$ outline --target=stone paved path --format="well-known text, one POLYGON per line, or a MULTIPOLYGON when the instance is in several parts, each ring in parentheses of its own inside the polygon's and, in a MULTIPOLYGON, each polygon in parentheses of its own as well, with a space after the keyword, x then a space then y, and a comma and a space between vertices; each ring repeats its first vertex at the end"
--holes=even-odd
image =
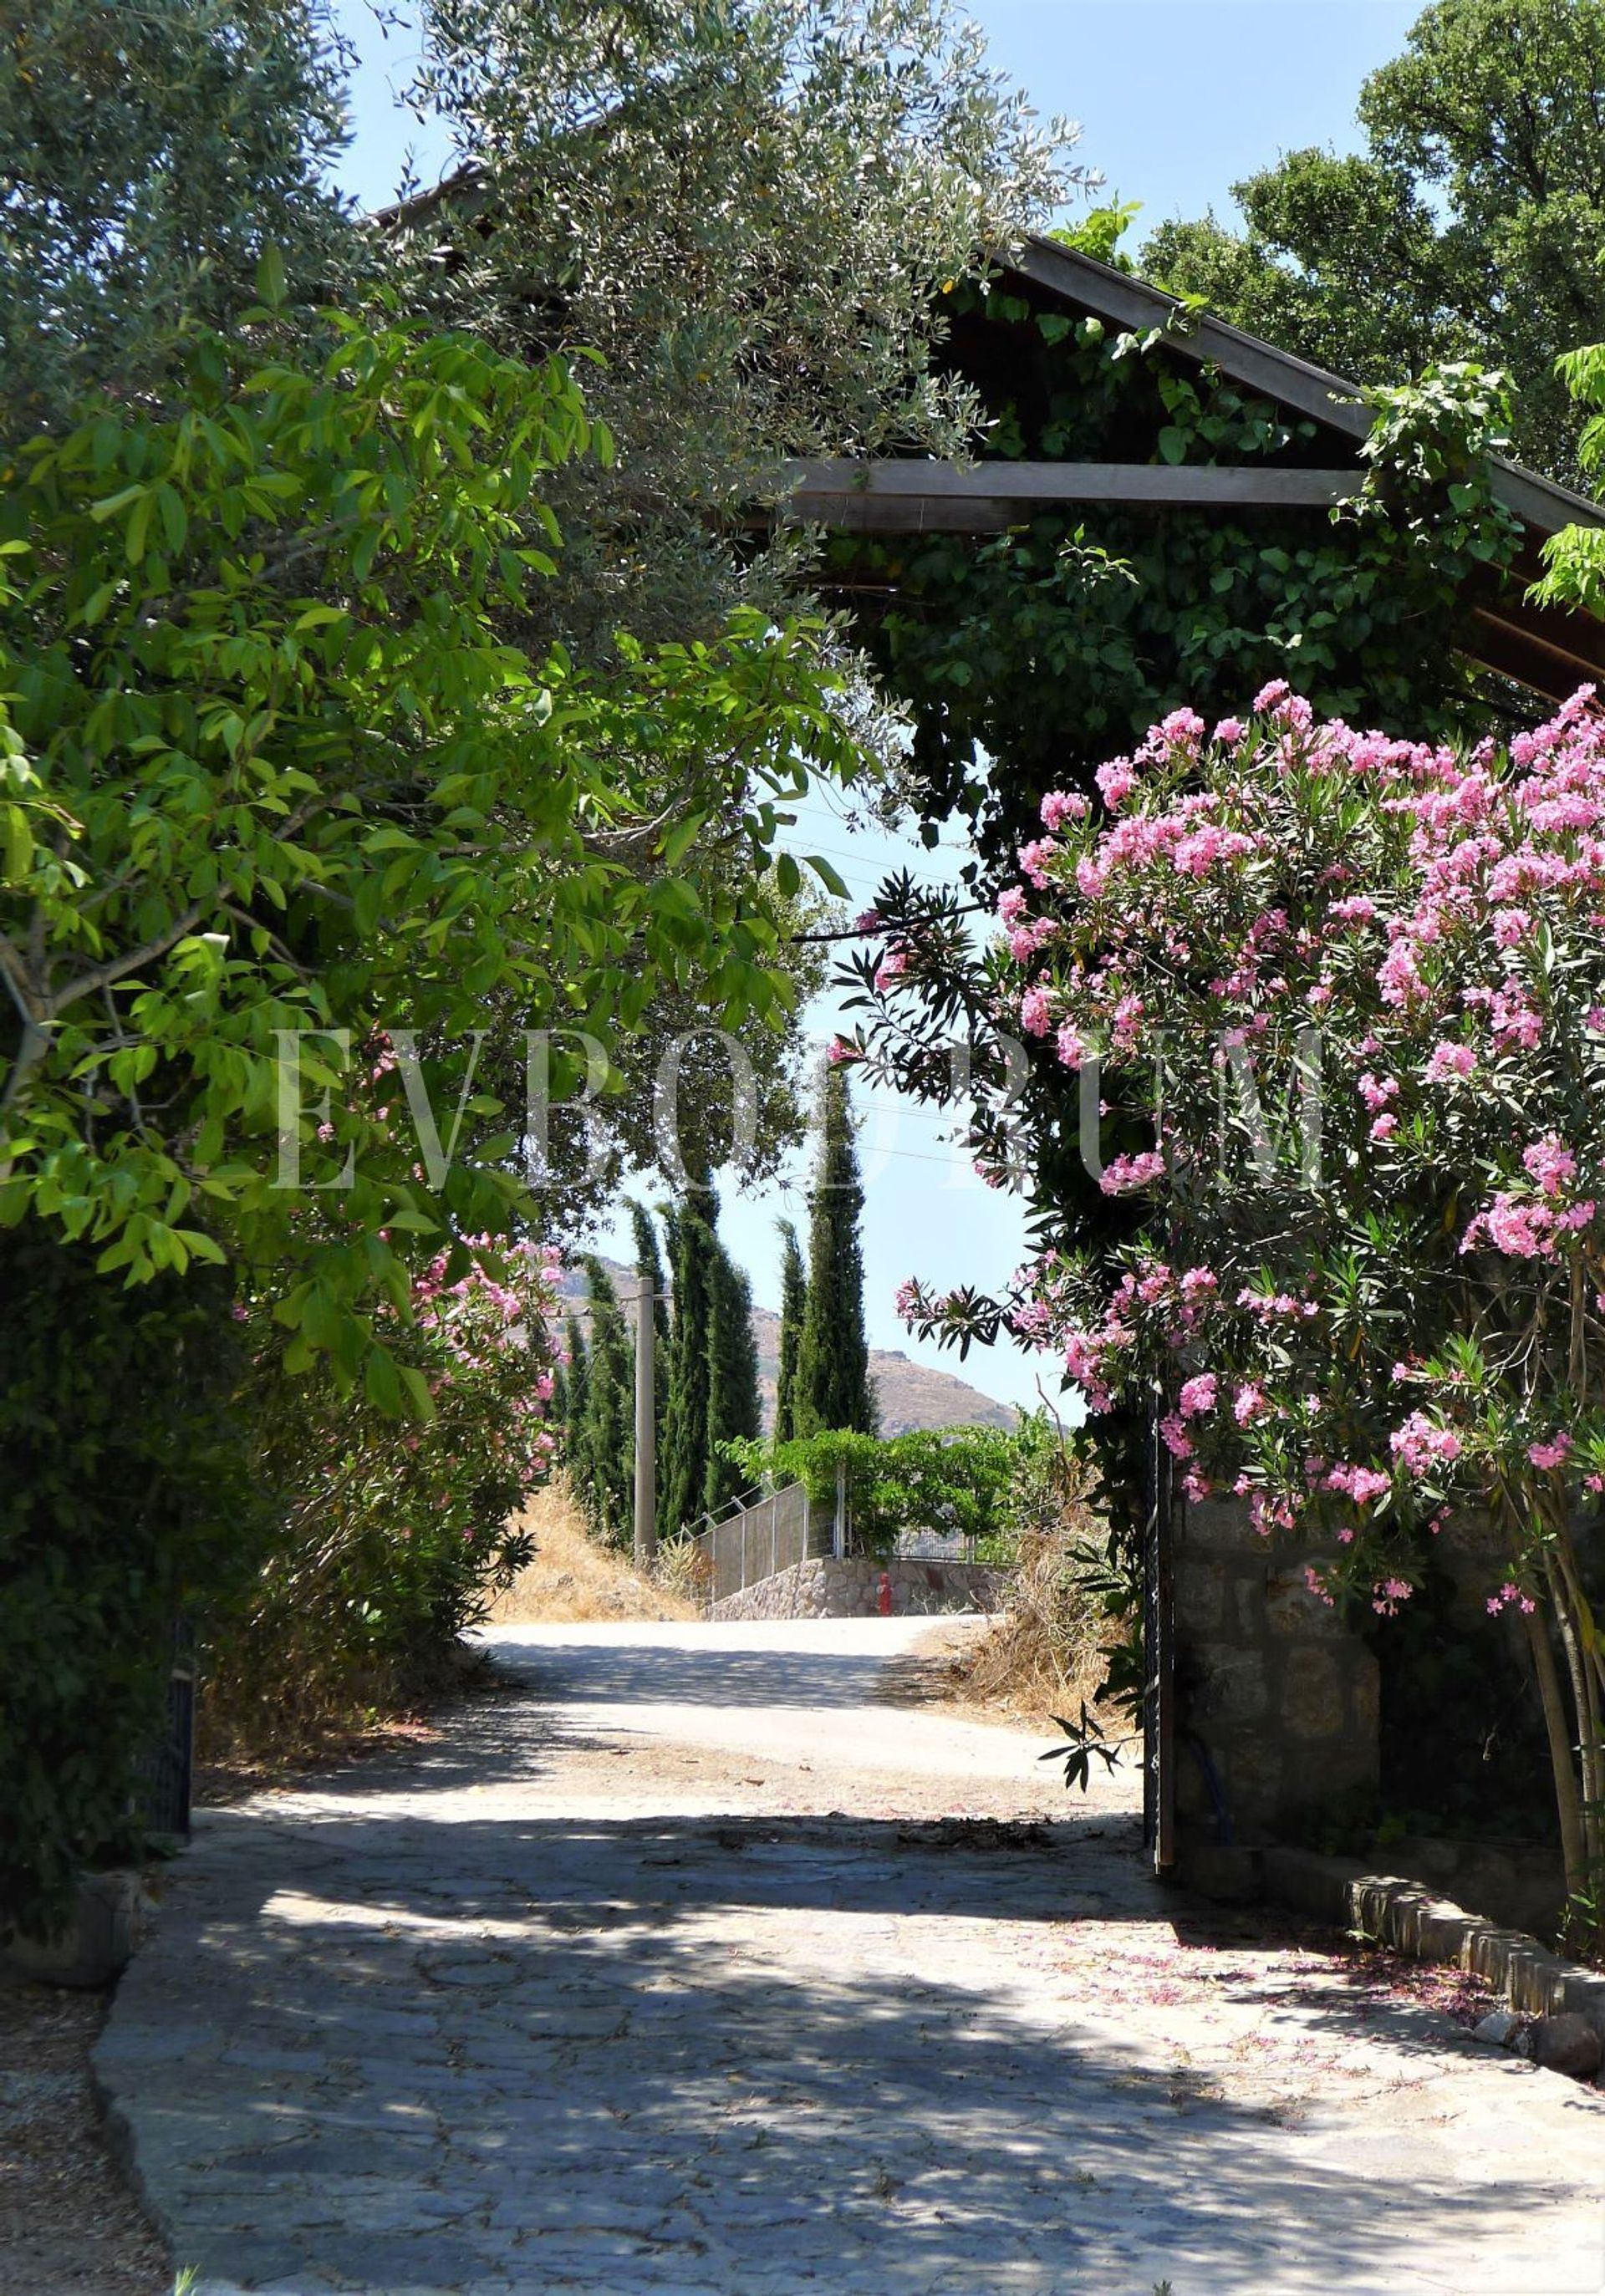
POLYGON ((203 2294, 451 2296, 1582 2296, 1605 2291, 1605 2099, 1474 2045, 1444 2019, 1260 1923, 1190 1910, 1143 1878, 1124 1784, 1072 1808, 1021 1735, 880 1700, 882 1666, 910 1641, 901 1621, 495 1630, 510 1686, 468 1709, 434 1743, 208 1816, 116 2003, 97 2066, 153 2208, 203 2294))

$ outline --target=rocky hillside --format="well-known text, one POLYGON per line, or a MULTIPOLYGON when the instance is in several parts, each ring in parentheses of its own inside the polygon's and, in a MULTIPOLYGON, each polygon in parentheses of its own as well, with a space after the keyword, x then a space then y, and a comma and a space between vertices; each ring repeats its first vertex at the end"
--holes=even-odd
MULTIPOLYGON (((984 1425, 1011 1431, 1017 1424, 1018 1414, 1013 1407, 996 1402, 955 1374, 914 1362, 901 1350, 871 1349, 869 1362, 885 1435, 958 1425, 984 1425)), ((772 1424, 780 1317, 769 1308, 754 1307, 753 1320, 766 1429, 772 1424)), ((578 1304, 583 1298, 584 1278, 578 1270, 568 1271, 562 1282, 564 1295, 578 1304)), ((602 1261, 623 1296, 633 1284, 633 1274, 605 1257, 602 1261)))

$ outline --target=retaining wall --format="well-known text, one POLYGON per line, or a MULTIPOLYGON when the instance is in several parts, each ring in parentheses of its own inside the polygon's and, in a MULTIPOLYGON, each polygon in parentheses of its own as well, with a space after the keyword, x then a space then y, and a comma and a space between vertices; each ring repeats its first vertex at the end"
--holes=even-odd
POLYGON ((835 1618, 875 1615, 879 1611, 882 1575, 890 1578, 893 1616, 995 1611, 1002 1600, 1006 1574, 989 1566, 902 1559, 882 1563, 867 1557, 808 1559, 712 1604, 709 1615, 715 1620, 811 1617, 835 1618))
POLYGON ((1244 1502, 1222 1500, 1177 1505, 1174 1518, 1173 1570, 1175 1668, 1175 1794, 1177 1866, 1181 1878, 1221 1892, 1250 1894, 1258 1885, 1254 1850, 1296 1833, 1303 1820, 1344 1797, 1375 1793, 1379 1771, 1379 1675, 1376 1659, 1305 1583, 1305 1559, 1273 1546, 1254 1529, 1244 1502))

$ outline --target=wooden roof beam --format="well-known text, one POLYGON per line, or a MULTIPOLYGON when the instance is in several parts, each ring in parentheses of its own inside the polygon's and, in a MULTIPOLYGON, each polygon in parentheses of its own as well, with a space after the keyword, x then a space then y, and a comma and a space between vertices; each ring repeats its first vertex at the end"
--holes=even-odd
MULTIPOLYGON (((1256 339, 1205 312, 1189 312, 1177 299, 1151 284, 1052 241, 1033 235, 1001 263, 1003 270, 1132 332, 1164 329, 1167 346, 1181 357, 1211 365, 1282 406, 1292 407, 1354 439, 1362 439, 1371 428, 1372 412, 1359 385, 1256 339)), ((1491 457, 1495 495, 1527 524, 1545 535, 1571 523, 1605 525, 1605 506, 1502 457, 1491 457)))
POLYGON ((934 461, 843 459, 799 462, 787 466, 792 484, 779 508, 784 519, 856 532, 995 531, 1015 525, 1041 507, 1081 502, 1174 507, 1329 507, 1357 492, 1361 476, 1352 469, 1312 471, 1252 466, 992 461, 966 471, 934 461))

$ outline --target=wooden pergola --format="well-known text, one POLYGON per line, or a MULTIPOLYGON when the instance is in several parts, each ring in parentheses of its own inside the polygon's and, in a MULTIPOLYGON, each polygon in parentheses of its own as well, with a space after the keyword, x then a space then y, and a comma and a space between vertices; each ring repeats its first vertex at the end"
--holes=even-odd
MULTIPOLYGON (((1209 316, 1192 314, 1161 290, 1055 242, 1034 236, 994 276, 1003 290, 1040 311, 1089 317, 1140 334, 1161 329, 1167 353, 1221 373, 1319 427, 1321 467, 983 459, 970 469, 929 459, 865 458, 798 462, 781 513, 796 521, 866 536, 998 533, 1019 525, 1047 509, 1096 503, 1150 510, 1212 507, 1238 515, 1304 508, 1323 512, 1357 493, 1365 474, 1358 452, 1373 420, 1360 387, 1209 316)), ((1494 458, 1494 492, 1527 530, 1514 564, 1468 599, 1458 643, 1465 656, 1556 701, 1586 681, 1605 680, 1605 623, 1586 613, 1533 605, 1525 594, 1539 572, 1542 543, 1568 524, 1605 525, 1601 506, 1512 462, 1494 458)))

